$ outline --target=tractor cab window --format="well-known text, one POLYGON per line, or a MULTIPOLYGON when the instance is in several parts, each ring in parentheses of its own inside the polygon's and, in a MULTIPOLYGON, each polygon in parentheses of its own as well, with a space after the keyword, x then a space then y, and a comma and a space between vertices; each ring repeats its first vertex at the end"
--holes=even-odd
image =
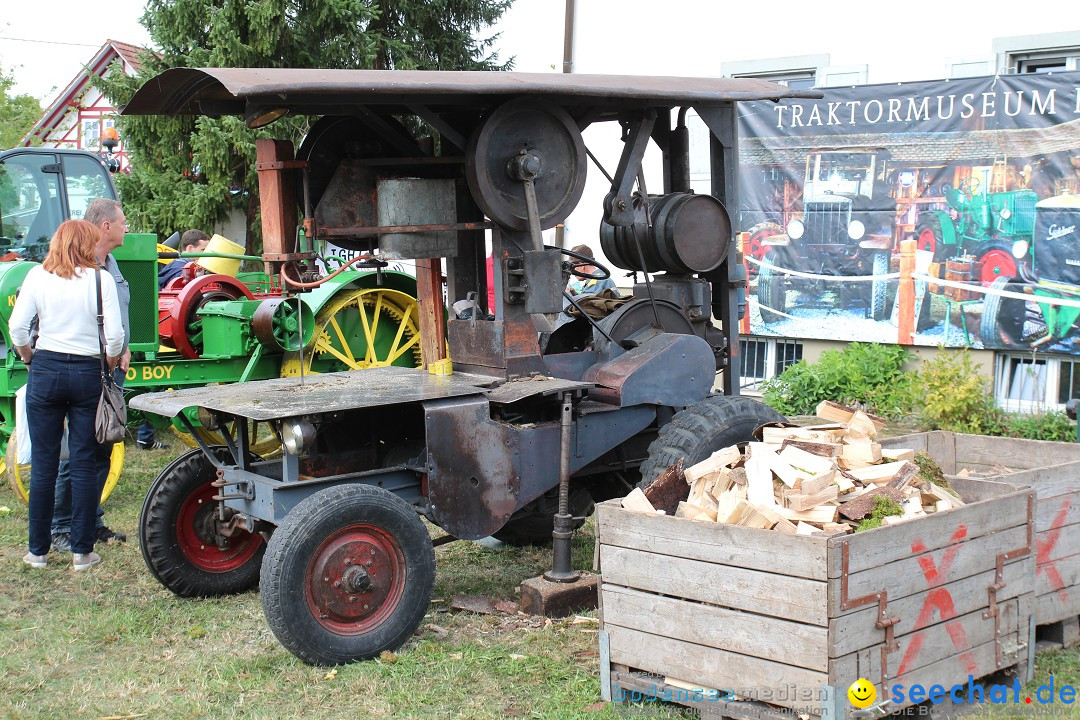
POLYGON ((28 153, 6 157, 0 164, 0 253, 15 251, 24 257, 39 260, 43 258, 52 234, 63 219, 63 211, 60 195, 58 170, 55 156, 50 154, 28 153))
POLYGON ((808 157, 808 169, 806 186, 804 190, 804 197, 818 197, 829 194, 872 196, 876 156, 871 153, 822 153, 808 157))
POLYGON ((112 198, 113 196, 104 167, 94 159, 83 155, 63 156, 64 172, 70 219, 82 219, 86 209, 91 201, 98 198, 112 198))

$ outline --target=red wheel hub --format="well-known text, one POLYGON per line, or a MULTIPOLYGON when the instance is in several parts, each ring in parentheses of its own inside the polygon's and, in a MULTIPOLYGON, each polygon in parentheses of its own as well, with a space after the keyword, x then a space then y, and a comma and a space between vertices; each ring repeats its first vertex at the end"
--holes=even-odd
POLYGON ((985 286, 989 286, 1000 277, 1016 277, 1017 269, 1015 260, 1011 254, 1001 249, 994 249, 987 252, 980 257, 981 267, 981 283, 985 286))
POLYGON ((207 483, 191 494, 184 502, 178 514, 176 527, 178 547, 190 563, 201 570, 213 573, 226 573, 240 568, 256 554, 264 541, 260 535, 237 530, 230 537, 222 536, 217 532, 218 504, 213 498, 216 490, 211 483, 207 483))
POLYGON ((194 359, 200 357, 201 345, 196 347, 189 337, 189 327, 197 318, 196 312, 207 302, 221 300, 254 299, 251 291, 239 280, 227 275, 205 275, 183 285, 175 280, 159 293, 158 310, 159 335, 163 344, 173 347, 185 358, 194 359))
POLYGON ((936 250, 937 237, 933 230, 925 227, 919 235, 917 241, 917 249, 925 251, 935 252, 936 250))
POLYGON ((337 531, 322 543, 310 561, 306 576, 306 597, 309 608, 317 622, 329 631, 343 635, 358 635, 376 628, 391 615, 399 603, 404 591, 406 576, 406 565, 404 555, 396 539, 381 528, 366 524, 355 524, 337 531))

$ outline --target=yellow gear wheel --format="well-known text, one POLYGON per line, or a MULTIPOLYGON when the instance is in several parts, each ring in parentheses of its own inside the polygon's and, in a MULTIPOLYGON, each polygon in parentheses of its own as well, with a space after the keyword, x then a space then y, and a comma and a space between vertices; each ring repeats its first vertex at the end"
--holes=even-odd
MULTIPOLYGON (((0 473, 6 475, 9 484, 14 492, 24 503, 28 502, 31 473, 31 465, 17 463, 17 449, 16 436, 14 431, 8 440, 5 455, 0 460, 0 473)), ((100 500, 103 504, 116 487, 123 469, 125 454, 125 449, 123 441, 113 445, 111 454, 109 472, 101 496, 100 500)))
MULTIPOLYGON (((261 423, 249 420, 248 425, 251 452, 264 459, 272 458, 280 454, 281 448, 281 442, 268 423, 261 423)), ((196 431, 204 443, 208 445, 227 445, 222 433, 218 431, 211 431, 197 426, 196 431)), ((191 448, 199 447, 196 439, 189 433, 174 426, 174 431, 178 438, 187 446, 191 448)), ((231 428, 229 428, 230 435, 234 435, 231 428)))
POLYGON ((281 371, 282 378, 303 374, 372 368, 393 365, 418 367, 421 363, 420 336, 418 326, 418 305, 416 299, 406 293, 386 288, 370 288, 344 291, 333 297, 316 315, 313 340, 300 352, 288 352, 284 354, 281 371))

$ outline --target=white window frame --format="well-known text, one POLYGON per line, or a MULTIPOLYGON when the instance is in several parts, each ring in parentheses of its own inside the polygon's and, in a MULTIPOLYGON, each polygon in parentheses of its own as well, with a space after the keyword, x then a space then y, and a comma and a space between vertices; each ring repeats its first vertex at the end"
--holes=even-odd
POLYGON ((999 352, 995 354, 994 395, 996 406, 1011 412, 1029 413, 1065 410, 1065 403, 1060 402, 1058 397, 1062 375, 1071 372, 1080 372, 1080 358, 1051 356, 1039 354, 999 352), (1022 366, 1033 364, 1045 368, 1041 378, 1032 377, 1022 366), (1021 364, 1014 369, 1013 362, 1017 361, 1021 364), (1041 388, 1036 384, 1041 381, 1045 384, 1041 388), (1010 395, 1020 396, 1010 400, 1010 395), (1016 388, 1018 382, 1022 385, 1016 388))
POLYGON ((805 348, 802 341, 794 338, 780 338, 749 335, 739 337, 740 345, 740 386, 742 392, 750 394, 760 394, 761 385, 766 381, 776 376, 781 357, 780 354, 781 346, 791 346, 797 349, 798 358, 785 364, 784 369, 801 359, 805 348), (746 353, 742 343, 753 343, 765 351, 763 374, 748 375, 744 373, 746 353))
POLYGON ((1050 70, 1046 72, 1060 71, 1064 72, 1080 68, 1080 30, 1034 35, 995 38, 992 43, 998 72, 1010 74, 1026 74, 1025 65, 1058 61, 1064 61, 1060 70, 1050 70))
POLYGON ((811 81, 813 87, 819 86, 823 77, 822 73, 829 67, 829 54, 794 56, 741 61, 721 62, 721 75, 733 78, 755 78, 787 85, 794 80, 811 81))
POLYGON ((80 121, 80 131, 79 144, 82 150, 96 150, 100 145, 102 129, 102 118, 98 117, 84 118, 80 121), (90 136, 89 131, 92 127, 96 128, 96 134, 90 136), (93 140, 93 145, 90 144, 90 140, 93 140))

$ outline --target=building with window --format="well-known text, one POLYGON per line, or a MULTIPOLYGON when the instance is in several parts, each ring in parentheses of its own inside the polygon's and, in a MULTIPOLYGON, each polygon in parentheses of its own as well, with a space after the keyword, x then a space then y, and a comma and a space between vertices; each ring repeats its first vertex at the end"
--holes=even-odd
MULTIPOLYGON (((88 150, 94 152, 102 152, 101 137, 106 129, 115 127, 117 110, 94 84, 94 79, 108 72, 117 60, 125 73, 134 75, 139 67, 138 53, 142 50, 127 43, 109 40, 95 54, 45 110, 42 116, 22 141, 22 145, 88 150)), ((119 161, 121 171, 127 171, 128 157, 122 139, 112 153, 119 161)))

